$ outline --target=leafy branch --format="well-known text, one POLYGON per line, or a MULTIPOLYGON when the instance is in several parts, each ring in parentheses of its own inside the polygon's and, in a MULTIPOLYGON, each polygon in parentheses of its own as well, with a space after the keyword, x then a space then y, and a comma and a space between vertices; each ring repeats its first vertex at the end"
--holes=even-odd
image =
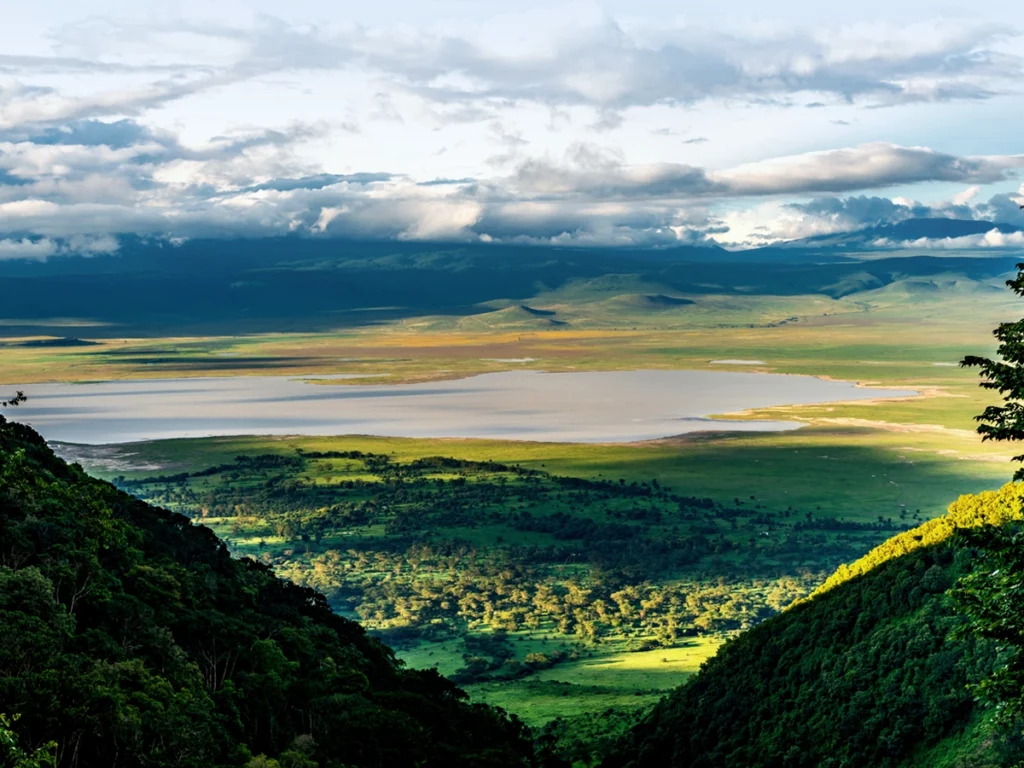
POLYGON ((14 407, 19 405, 28 399, 24 392, 19 390, 12 398, 4 401, 0 401, 0 407, 14 407))

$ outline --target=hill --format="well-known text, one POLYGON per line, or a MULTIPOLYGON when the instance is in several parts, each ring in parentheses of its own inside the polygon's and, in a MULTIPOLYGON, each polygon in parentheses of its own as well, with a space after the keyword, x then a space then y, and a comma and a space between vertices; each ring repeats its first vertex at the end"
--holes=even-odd
POLYGON ((932 277, 950 272, 972 280, 992 279, 1011 270, 1017 258, 1000 253, 973 258, 908 256, 904 250, 882 259, 859 261, 861 246, 777 247, 731 252, 716 248, 681 247, 661 250, 555 248, 416 243, 370 243, 282 238, 263 240, 193 240, 174 247, 127 240, 117 254, 89 258, 69 257, 40 262, 0 261, 0 287, 5 299, 0 335, 19 337, 52 336, 87 339, 220 334, 307 332, 370 326, 432 316, 459 319, 507 306, 509 311, 483 321, 498 327, 548 328, 568 321, 573 328, 580 325, 570 310, 592 302, 622 297, 619 304, 582 313, 596 316, 599 326, 623 311, 633 316, 672 314, 704 296, 721 295, 733 303, 753 297, 844 296, 878 288, 908 277, 932 277), (533 312, 551 309, 554 303, 558 317, 533 312))
POLYGON ((984 727, 987 714, 976 705, 968 686, 987 677, 1001 661, 996 645, 962 630, 967 620, 956 610, 946 591, 976 565, 974 550, 955 544, 957 530, 1021 519, 1022 487, 1013 483, 998 491, 960 498, 945 516, 894 537, 849 567, 842 569, 815 596, 732 640, 689 681, 656 707, 653 713, 620 742, 604 768, 768 766, 841 768, 847 766, 1006 766, 1021 758, 1020 746, 995 737, 984 727))
POLYGON ((465 703, 465 694, 435 671, 405 670, 388 647, 369 637, 359 625, 334 614, 321 594, 276 578, 267 567, 249 559, 234 559, 214 534, 184 516, 150 506, 58 459, 33 430, 0 417, 0 627, 0 712, 10 717, 23 749, 34 749, 53 741, 57 766, 290 766, 528 766, 534 763, 526 729, 498 709, 465 703))

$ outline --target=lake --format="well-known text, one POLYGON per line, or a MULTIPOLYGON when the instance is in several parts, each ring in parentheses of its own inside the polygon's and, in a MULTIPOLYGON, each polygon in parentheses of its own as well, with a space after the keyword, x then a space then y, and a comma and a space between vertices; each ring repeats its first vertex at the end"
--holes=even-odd
POLYGON ((302 378, 275 376, 132 380, 76 384, 38 384, 6 385, 0 394, 22 388, 30 400, 9 415, 34 427, 49 440, 75 443, 104 444, 166 438, 253 434, 339 435, 356 434, 404 437, 488 438, 568 442, 632 442, 701 431, 771 431, 799 428, 799 422, 713 420, 709 416, 762 407, 916 395, 910 390, 860 388, 849 382, 825 380, 807 376, 716 371, 651 371, 548 373, 526 370, 486 374, 455 380, 403 385, 316 383, 302 378))

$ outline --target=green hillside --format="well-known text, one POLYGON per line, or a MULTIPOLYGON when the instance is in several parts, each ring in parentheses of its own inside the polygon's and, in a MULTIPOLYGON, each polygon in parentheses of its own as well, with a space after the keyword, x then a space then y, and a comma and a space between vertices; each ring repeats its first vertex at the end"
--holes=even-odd
POLYGON ((23 750, 43 749, 60 766, 252 766, 290 768, 384 766, 526 766, 533 764, 532 746, 523 727, 497 709, 466 703, 464 693, 434 671, 405 670, 388 647, 369 637, 358 624, 335 615, 320 594, 276 578, 267 567, 250 559, 234 559, 213 533, 179 514, 154 508, 58 459, 34 431, 0 417, 0 684, 0 764, 11 765, 8 722, 23 750))
POLYGON ((604 768, 755 766, 844 768, 848 766, 1007 766, 1022 758, 1019 747, 988 727, 989 712, 977 706, 970 686, 984 679, 1006 660, 995 643, 977 638, 948 591, 977 565, 976 552, 954 535, 960 530, 1021 520, 1022 486, 1011 484, 998 491, 960 498, 946 515, 893 538, 829 580, 814 597, 730 641, 694 678, 666 699, 619 743, 604 768))

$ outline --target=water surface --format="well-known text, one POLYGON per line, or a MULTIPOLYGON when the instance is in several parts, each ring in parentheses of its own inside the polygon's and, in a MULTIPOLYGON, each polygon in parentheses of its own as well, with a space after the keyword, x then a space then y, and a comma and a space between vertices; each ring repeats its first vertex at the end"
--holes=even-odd
POLYGON ((488 438, 570 442, 626 442, 667 437, 697 431, 763 431, 799 428, 798 422, 711 420, 709 416, 752 408, 914 395, 913 391, 860 388, 849 382, 823 380, 807 376, 716 371, 637 371, 554 373, 508 371, 455 380, 416 384, 316 384, 298 377, 264 376, 117 381, 79 384, 6 385, 3 391, 23 389, 30 399, 16 410, 16 418, 33 426, 49 440, 77 443, 102 444, 166 438, 253 434, 339 435, 358 434, 404 437, 488 438))

